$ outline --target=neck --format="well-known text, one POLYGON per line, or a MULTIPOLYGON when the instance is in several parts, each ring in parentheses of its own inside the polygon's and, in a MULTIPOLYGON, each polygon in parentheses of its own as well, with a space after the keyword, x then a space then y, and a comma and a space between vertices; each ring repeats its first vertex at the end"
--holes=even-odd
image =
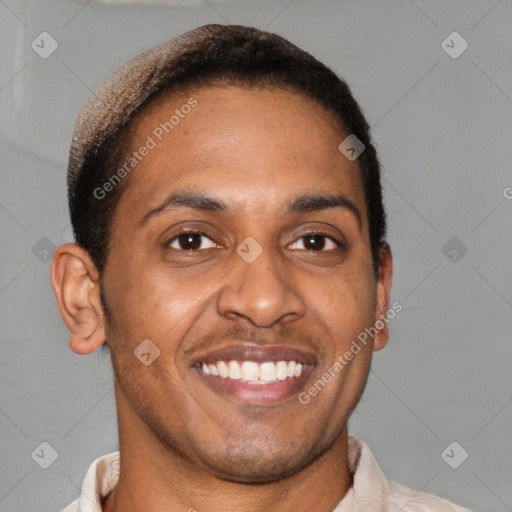
POLYGON ((178 510, 193 512, 262 512, 270 510, 274 512, 294 512, 298 510, 314 510, 318 512, 332 512, 352 485, 348 462, 348 436, 346 425, 331 448, 309 465, 288 478, 275 482, 263 484, 235 483, 218 478, 160 442, 140 419, 134 415, 129 407, 125 407, 118 401, 118 413, 120 448, 120 476, 116 488, 106 499, 103 505, 104 512, 133 512, 143 510, 159 511, 178 510))

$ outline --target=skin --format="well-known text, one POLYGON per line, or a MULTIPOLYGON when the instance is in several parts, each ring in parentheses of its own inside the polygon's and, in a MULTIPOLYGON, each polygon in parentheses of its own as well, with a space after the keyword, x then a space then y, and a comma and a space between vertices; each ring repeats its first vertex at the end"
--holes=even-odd
POLYGON ((240 403, 209 388, 190 361, 207 349, 229 346, 234 343, 284 345, 313 354, 317 362, 303 389, 320 379, 364 329, 374 325, 389 308, 392 266, 389 247, 382 248, 377 276, 373 271, 364 197, 357 161, 349 162, 337 148, 346 135, 333 116, 316 103, 292 91, 218 86, 193 91, 187 96, 168 97, 142 115, 133 136, 133 148, 139 148, 155 128, 192 95, 198 104, 139 164, 129 177, 114 216, 109 252, 101 284, 110 312, 108 323, 99 301, 100 278, 87 252, 74 244, 61 245, 53 259, 52 282, 62 316, 71 332, 70 347, 79 354, 89 354, 107 341, 114 367, 122 471, 118 485, 103 505, 108 512, 183 510, 196 509, 200 512, 332 511, 352 485, 347 459, 347 422, 365 387, 373 351, 383 349, 389 338, 386 326, 306 405, 301 404, 295 395, 279 403, 263 404, 240 403), (142 222, 143 217, 174 191, 201 193, 224 203, 225 211, 205 211, 183 206, 166 209, 142 222), (288 205, 303 194, 343 194, 358 210, 361 222, 349 208, 333 207, 316 211, 288 212, 288 205), (201 229, 208 237, 198 236, 199 250, 180 250, 175 238, 184 228, 201 229), (148 338, 160 349, 160 356, 146 367, 133 354, 135 347, 148 338), (264 250, 254 262, 248 263, 236 253, 236 247, 250 235, 264 250), (345 244, 343 249, 321 237, 314 238, 318 246, 305 245, 304 235, 316 230, 324 231, 345 244))

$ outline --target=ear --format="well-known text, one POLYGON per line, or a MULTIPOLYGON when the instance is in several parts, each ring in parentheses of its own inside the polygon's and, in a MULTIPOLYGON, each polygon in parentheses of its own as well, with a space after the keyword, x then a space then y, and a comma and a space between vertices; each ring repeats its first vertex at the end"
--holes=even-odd
POLYGON ((104 315, 100 299, 99 274, 87 251, 75 244, 70 243, 62 245, 58 248, 53 258, 51 270, 51 281, 62 319, 70 331, 69 347, 78 354, 89 354, 105 343, 104 315))
POLYGON ((390 306, 390 298, 392 279, 392 256, 389 244, 384 242, 379 249, 379 261, 377 283, 377 301, 376 308, 375 325, 378 331, 375 336, 374 341, 374 351, 382 350, 387 344, 389 339, 389 328, 386 316, 390 306))

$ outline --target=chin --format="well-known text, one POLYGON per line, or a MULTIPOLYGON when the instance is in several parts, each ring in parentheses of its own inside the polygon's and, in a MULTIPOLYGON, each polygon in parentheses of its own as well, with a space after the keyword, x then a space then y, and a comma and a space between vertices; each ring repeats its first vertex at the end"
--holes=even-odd
POLYGON ((332 447, 332 442, 329 446, 319 442, 312 446, 303 448, 301 456, 296 450, 292 453, 286 453, 281 450, 273 454, 258 452, 250 442, 239 450, 237 455, 223 453, 201 459, 210 473, 223 480, 236 483, 256 485, 266 484, 280 481, 292 476, 317 460, 332 447))

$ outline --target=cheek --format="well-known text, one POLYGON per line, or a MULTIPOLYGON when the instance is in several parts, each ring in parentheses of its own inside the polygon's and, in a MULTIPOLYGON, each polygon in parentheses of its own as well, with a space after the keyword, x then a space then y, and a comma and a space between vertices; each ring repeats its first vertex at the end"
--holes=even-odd
POLYGON ((122 335, 124 344, 136 345, 147 338, 162 346, 171 346, 173 339, 179 340, 182 333, 187 330, 197 317, 208 300, 209 290, 213 290, 218 277, 215 271, 195 276, 160 265, 138 265, 127 262, 123 268, 119 268, 111 272, 105 286, 108 291, 107 300, 113 317, 111 338, 114 342, 122 335))
POLYGON ((339 351, 345 344, 349 343, 374 322, 376 299, 375 281, 366 272, 344 271, 334 278, 327 280, 316 293, 316 301, 318 313, 327 325, 338 347, 339 351))

